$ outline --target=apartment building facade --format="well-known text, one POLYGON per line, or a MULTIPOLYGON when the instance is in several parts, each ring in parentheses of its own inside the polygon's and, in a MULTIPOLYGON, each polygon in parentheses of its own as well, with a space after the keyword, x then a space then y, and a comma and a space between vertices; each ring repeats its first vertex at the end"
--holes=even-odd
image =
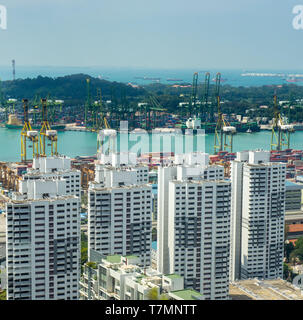
MULTIPOLYGON (((36 168, 33 176, 29 173, 20 180, 19 192, 13 193, 12 197, 7 199, 6 206, 7 232, 7 263, 6 267, 7 273, 7 300, 77 300, 79 296, 80 260, 80 198, 76 195, 70 194, 67 190, 68 183, 61 174, 50 176, 43 176, 43 172, 38 173, 36 168)), ((80 188, 80 180, 76 189, 80 188)), ((43 160, 48 164, 47 157, 43 160)), ((49 161, 53 162, 54 158, 49 161)))
MULTIPOLYGON (((152 213, 152 189, 148 182, 148 167, 134 164, 128 166, 128 159, 129 155, 111 154, 106 160, 101 163, 96 165, 95 181, 90 184, 88 192, 88 248, 95 250, 104 255, 111 255, 115 254, 124 255, 135 255, 140 257, 142 265, 149 266, 151 262, 151 243, 152 213)), ((131 155, 133 164, 136 160, 135 156, 131 155)))
POLYGON ((237 159, 232 162, 231 169, 232 193, 232 234, 230 272, 230 279, 233 281, 240 279, 258 278, 267 279, 283 278, 284 219, 285 211, 285 192, 286 170, 285 164, 279 163, 270 163, 270 153, 266 151, 248 151, 237 153, 237 159))
POLYGON ((231 189, 230 182, 224 180, 224 168, 220 166, 208 166, 209 160, 208 154, 196 153, 177 157, 174 165, 159 168, 159 176, 158 233, 158 271, 165 273, 175 273, 184 277, 184 284, 186 288, 191 288, 200 292, 206 300, 213 299, 228 299, 229 258, 230 230, 230 207, 231 189))

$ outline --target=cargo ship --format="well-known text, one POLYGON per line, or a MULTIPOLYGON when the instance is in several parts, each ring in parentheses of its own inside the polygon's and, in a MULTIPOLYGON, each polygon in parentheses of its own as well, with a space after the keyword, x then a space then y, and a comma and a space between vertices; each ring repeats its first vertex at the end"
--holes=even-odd
MULTIPOLYGON (((23 127, 23 126, 22 122, 18 119, 16 115, 13 114, 9 115, 9 117, 8 121, 5 125, 5 127, 8 129, 22 129, 23 127)), ((51 124, 51 127, 53 130, 62 131, 65 129, 66 125, 64 124, 51 124)), ((39 124, 35 125, 32 125, 32 129, 40 130, 41 129, 41 125, 39 124)))
MULTIPOLYGON (((257 122, 250 122, 246 123, 236 122, 231 122, 230 125, 231 126, 235 127, 237 132, 258 132, 260 131, 260 127, 257 122)), ((215 131, 217 123, 215 122, 207 122, 201 124, 201 129, 206 131, 204 132, 206 133, 215 133, 215 131)), ((177 126, 175 127, 183 129, 184 131, 187 127, 186 124, 180 123, 175 125, 177 126)))
POLYGON ((172 82, 181 82, 185 80, 182 79, 172 78, 168 78, 167 81, 172 82))
POLYGON ((142 80, 151 81, 160 81, 161 79, 162 78, 154 77, 149 77, 143 76, 145 77, 137 76, 133 78, 142 80))
POLYGON ((292 83, 303 82, 303 78, 290 78, 286 79, 286 82, 292 83))
POLYGON ((294 126, 294 130, 297 131, 303 131, 303 123, 294 123, 293 126, 294 126))

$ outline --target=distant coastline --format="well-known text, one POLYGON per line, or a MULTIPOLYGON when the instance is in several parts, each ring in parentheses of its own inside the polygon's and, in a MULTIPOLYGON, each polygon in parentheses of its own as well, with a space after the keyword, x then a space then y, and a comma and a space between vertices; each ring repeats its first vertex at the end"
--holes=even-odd
MULTIPOLYGON (((281 77, 269 76, 263 77, 241 76, 245 74, 302 74, 302 70, 254 70, 249 71, 245 70, 225 69, 210 69, 208 70, 197 67, 196 69, 160 69, 138 68, 129 68, 75 67, 59 67, 43 66, 39 67, 35 66, 31 67, 20 66, 16 65, 16 79, 34 78, 40 75, 50 77, 60 77, 80 73, 84 73, 96 78, 112 81, 137 84, 144 84, 153 83, 155 79, 159 79, 159 83, 166 84, 173 84, 167 79, 181 79, 186 83, 192 83, 192 78, 193 72, 199 72, 199 82, 203 82, 205 72, 209 71, 213 77, 218 72, 222 72, 222 77, 227 80, 223 84, 239 87, 240 86, 244 87, 270 85, 279 85, 287 83, 286 78, 281 77)), ((0 66, 0 79, 3 81, 12 80, 12 70, 10 66, 0 66)))

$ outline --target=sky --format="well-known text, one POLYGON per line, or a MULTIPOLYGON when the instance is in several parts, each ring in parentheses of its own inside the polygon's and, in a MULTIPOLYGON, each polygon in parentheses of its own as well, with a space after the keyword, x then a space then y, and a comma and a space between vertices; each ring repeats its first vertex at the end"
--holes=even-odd
POLYGON ((0 0, 0 4, 7 7, 7 30, 0 30, 0 65, 10 65, 13 58, 21 66, 90 66, 179 69, 194 68, 206 69, 215 68, 234 69, 303 70, 303 30, 295 30, 291 24, 295 15, 292 12, 294 5, 303 4, 303 0, 91 0, 0 0))

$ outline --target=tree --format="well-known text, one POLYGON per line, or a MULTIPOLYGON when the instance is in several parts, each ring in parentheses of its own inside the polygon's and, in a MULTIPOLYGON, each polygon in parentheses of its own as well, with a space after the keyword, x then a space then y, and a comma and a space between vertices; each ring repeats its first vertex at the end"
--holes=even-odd
POLYGON ((154 287, 150 289, 147 295, 148 299, 151 300, 159 300, 158 288, 156 287, 154 287))
POLYGON ((292 242, 288 242, 290 243, 285 243, 284 248, 284 255, 286 259, 287 263, 288 261, 289 263, 290 255, 293 251, 294 250, 294 246, 292 242))
POLYGON ((87 262, 88 258, 88 239, 85 233, 82 230, 81 235, 81 265, 85 264, 87 262))
POLYGON ((291 276, 292 272, 289 266, 285 263, 283 263, 283 279, 288 280, 289 280, 289 279, 291 276))
POLYGON ((97 264, 94 262, 87 262, 86 264, 89 268, 96 269, 97 269, 97 264))
POLYGON ((87 192, 84 192, 81 197, 81 206, 87 207, 88 203, 88 197, 87 192))
POLYGON ((7 300, 6 295, 6 290, 1 291, 0 289, 0 300, 7 300))
POLYGON ((294 249, 291 253, 290 256, 290 260, 294 263, 298 260, 299 262, 303 262, 303 237, 300 237, 295 243, 294 249))
POLYGON ((157 230, 158 229, 154 228, 152 230, 152 241, 156 241, 157 239, 157 230))
POLYGON ((151 300, 169 300, 169 297, 165 294, 161 294, 159 297, 158 288, 156 287, 152 287, 154 288, 150 289, 147 295, 148 299, 151 300))

